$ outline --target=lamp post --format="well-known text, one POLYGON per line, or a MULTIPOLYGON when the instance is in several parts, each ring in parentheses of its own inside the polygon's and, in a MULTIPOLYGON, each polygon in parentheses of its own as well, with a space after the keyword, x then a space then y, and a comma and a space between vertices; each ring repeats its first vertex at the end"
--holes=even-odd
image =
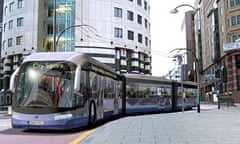
MULTIPOLYGON (((198 99, 197 106, 197 112, 200 113, 200 104, 201 98, 200 93, 201 95, 200 88, 200 84, 201 80, 200 73, 200 57, 201 53, 200 55, 201 47, 201 38, 200 40, 201 36, 198 34, 197 44, 198 46, 198 58, 195 53, 193 53, 190 49, 182 48, 181 48, 177 50, 184 49, 185 49, 193 55, 195 59, 196 64, 195 67, 196 65, 197 81, 197 95, 198 99)), ((200 8, 197 8, 191 5, 187 4, 182 4, 175 7, 175 8, 170 11, 170 13, 174 14, 178 13, 178 8, 183 7, 189 7, 193 9, 195 13, 194 16, 197 12, 198 13, 198 17, 197 21, 198 27, 198 32, 199 32, 201 33, 201 23, 200 8)))

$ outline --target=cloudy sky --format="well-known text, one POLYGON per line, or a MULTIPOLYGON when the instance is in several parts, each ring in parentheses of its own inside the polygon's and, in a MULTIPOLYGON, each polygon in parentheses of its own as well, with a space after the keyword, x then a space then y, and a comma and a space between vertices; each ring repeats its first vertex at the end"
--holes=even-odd
POLYGON ((174 68, 174 64, 172 59, 168 57, 167 56, 172 49, 179 48, 184 48, 186 47, 185 36, 185 29, 181 29, 184 19, 184 13, 189 10, 193 10, 189 7, 181 7, 178 9, 180 13, 174 14, 170 14, 171 9, 172 9, 181 4, 187 4, 194 5, 194 0, 150 0, 151 12, 151 41, 152 41, 151 45, 152 51, 152 72, 154 76, 161 76, 166 75, 169 71, 170 70, 174 68))

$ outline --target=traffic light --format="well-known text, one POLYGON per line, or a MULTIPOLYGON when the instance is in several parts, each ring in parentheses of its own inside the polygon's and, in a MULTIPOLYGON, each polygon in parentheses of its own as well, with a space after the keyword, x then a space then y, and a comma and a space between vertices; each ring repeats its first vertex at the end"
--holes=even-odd
POLYGON ((226 83, 227 81, 227 68, 225 67, 223 67, 221 73, 221 79, 222 83, 226 83))

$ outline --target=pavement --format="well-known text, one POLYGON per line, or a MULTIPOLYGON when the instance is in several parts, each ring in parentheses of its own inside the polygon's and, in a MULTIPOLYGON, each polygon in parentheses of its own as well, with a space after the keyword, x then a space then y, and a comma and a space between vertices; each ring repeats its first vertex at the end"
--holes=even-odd
POLYGON ((96 129, 93 129, 91 134, 89 134, 77 144, 240 144, 240 106, 238 105, 230 107, 222 106, 218 109, 217 105, 205 104, 201 104, 201 112, 199 113, 195 110, 182 112, 147 115, 136 116, 126 117, 113 121, 109 122, 102 126, 96 129))

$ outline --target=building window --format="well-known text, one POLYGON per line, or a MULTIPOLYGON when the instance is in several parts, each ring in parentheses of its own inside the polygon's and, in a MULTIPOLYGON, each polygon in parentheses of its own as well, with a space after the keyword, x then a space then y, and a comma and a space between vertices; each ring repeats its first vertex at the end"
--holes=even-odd
POLYGON ((234 7, 234 0, 230 0, 230 7, 234 7))
POLYGON ((13 45, 12 46, 13 42, 13 40, 14 39, 10 38, 8 40, 8 47, 12 47, 13 45))
POLYGON ((2 49, 4 50, 6 46, 6 41, 4 39, 2 49))
POLYGON ((220 16, 224 15, 223 14, 223 8, 221 6, 220 11, 220 16))
POLYGON ((4 23, 3 31, 5 32, 6 30, 7 25, 8 24, 4 23))
POLYGON ((128 31, 128 40, 134 40, 134 32, 132 31, 128 31))
POLYGON ((240 55, 236 55, 236 67, 239 68, 240 68, 240 55))
POLYGON ((4 11, 5 17, 7 14, 7 6, 5 6, 4 11))
POLYGON ((143 16, 139 15, 137 17, 138 24, 142 24, 142 17, 143 16))
POLYGON ((120 52, 121 50, 120 54, 121 52, 121 56, 126 57, 127 56, 127 52, 126 49, 121 49, 120 52))
POLYGON ((240 24, 240 15, 238 15, 237 18, 237 24, 240 24))
POLYGON ((54 10, 52 9, 48 9, 48 17, 52 17, 54 14, 54 10))
POLYGON ((232 38, 232 42, 235 42, 238 38, 238 36, 237 35, 233 35, 232 38))
POLYGON ((142 43, 142 34, 138 34, 138 42, 141 43, 142 43))
POLYGON ((118 48, 116 51, 116 56, 115 54, 116 58, 116 59, 120 59, 120 50, 118 48))
POLYGON ((23 36, 20 36, 16 37, 16 45, 22 45, 23 43, 23 36))
POLYGON ((23 26, 24 22, 24 18, 22 17, 18 18, 17 19, 17 27, 23 26))
POLYGON ((240 0, 236 0, 236 5, 240 5, 240 0))
POLYGON ((149 27, 148 26, 148 21, 149 20, 145 19, 145 28, 149 27))
POLYGON ((14 2, 11 2, 9 6, 9 12, 12 12, 14 7, 14 2))
POLYGON ((114 15, 115 17, 119 17, 122 18, 122 9, 120 8, 114 7, 114 15))
POLYGON ((145 45, 148 46, 148 37, 145 37, 145 45))
POLYGON ((132 0, 127 0, 132 2, 134 1, 132 0))
POLYGON ((239 92, 240 88, 240 76, 238 74, 237 79, 237 89, 239 92))
POLYGON ((231 18, 231 22, 232 26, 235 26, 236 24, 236 20, 235 16, 232 16, 231 18))
POLYGON ((122 38, 123 36, 123 30, 120 28, 114 28, 114 36, 117 38, 122 38))
POLYGON ((134 19, 134 13, 131 11, 127 11, 127 19, 133 21, 134 19))
POLYGON ((13 27, 13 20, 10 20, 9 23, 9 29, 10 31, 13 27))
POLYGON ((48 24, 48 30, 47 28, 48 34, 53 34, 53 24, 48 24))
POLYGON ((23 8, 24 6, 24 0, 18 0, 18 8, 23 8))
POLYGON ((144 9, 147 10, 147 3, 148 2, 144 1, 144 9))
POLYGON ((137 3, 140 7, 142 4, 142 0, 137 0, 137 3))

